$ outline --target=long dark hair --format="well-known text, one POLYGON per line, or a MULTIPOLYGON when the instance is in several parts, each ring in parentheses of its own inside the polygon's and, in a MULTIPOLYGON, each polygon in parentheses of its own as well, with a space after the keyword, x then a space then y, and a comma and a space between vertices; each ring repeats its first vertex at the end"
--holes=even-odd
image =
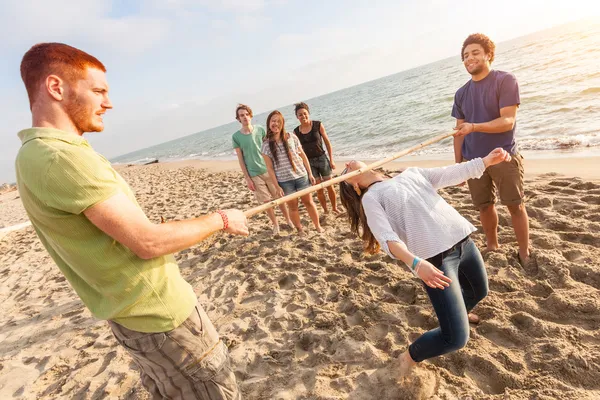
POLYGON ((295 173, 297 171, 291 152, 288 142, 289 136, 285 129, 285 120, 281 112, 275 110, 269 114, 266 122, 267 128, 267 138, 270 150, 273 157, 274 164, 278 164, 278 155, 277 153, 278 147, 276 143, 276 136, 279 134, 286 152, 289 161, 295 173), (273 116, 279 115, 282 121, 281 128, 281 132, 273 132, 270 127, 270 122, 273 116))
POLYGON ((380 250, 380 246, 370 229, 367 223, 367 219, 362 204, 362 199, 367 190, 366 188, 361 190, 360 196, 355 190, 352 185, 342 180, 339 185, 340 196, 342 204, 346 209, 351 228, 351 232, 353 232, 363 240, 364 248, 364 252, 370 254, 375 254, 380 250))

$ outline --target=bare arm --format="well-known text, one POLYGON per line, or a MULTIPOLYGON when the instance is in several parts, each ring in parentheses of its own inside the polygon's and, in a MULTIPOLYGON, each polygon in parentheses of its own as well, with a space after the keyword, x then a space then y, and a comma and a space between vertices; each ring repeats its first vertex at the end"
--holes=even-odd
POLYGON ((403 262, 404 264, 411 265, 415 257, 415 255, 411 253, 403 242, 391 241, 387 241, 387 243, 390 253, 397 259, 403 262))
MULTIPOLYGON (((454 136, 453 139, 454 152, 455 158, 455 162, 458 163, 462 162, 462 147, 464 140, 464 136, 454 136)), ((456 123, 456 127, 457 127, 464 123, 464 119, 457 119, 456 123)))
POLYGON ((312 174, 312 172, 308 159, 301 146, 298 146, 298 153, 300 156, 302 160, 308 175, 310 183, 313 185, 315 184, 315 180, 312 174))
POLYGON ((500 117, 488 122, 480 123, 463 122, 462 124, 456 126, 456 136, 464 136, 472 132, 481 132, 493 134, 496 133, 503 133, 512 129, 513 129, 516 119, 518 105, 512 105, 500 109, 500 117))
POLYGON ((245 177, 248 187, 251 191, 255 191, 255 188, 254 183, 248 173, 247 168, 244 161, 243 154, 242 150, 239 148, 235 148, 236 153, 240 167, 245 177))
POLYGON ((283 189, 279 186, 274 169, 272 159, 268 156, 263 153, 263 158, 264 158, 267 169, 268 174, 270 178, 277 190, 279 196, 283 198, 284 194, 283 189))
MULTIPOLYGON (((97 227, 115 240, 128 248, 141 259, 149 259, 173 253, 195 245, 223 228, 223 219, 218 213, 214 213, 193 219, 156 224, 150 222, 142 210, 138 207, 122 192, 120 192, 108 199, 85 210, 84 215, 97 227)), ((241 211, 237 210, 225 210, 229 222, 229 226, 226 232, 234 234, 249 235, 245 217, 241 211)))
POLYGON ((320 128, 320 132, 328 152, 330 164, 331 169, 334 170, 335 169, 335 165, 333 157, 333 152, 331 143, 328 137, 325 129, 323 124, 321 122, 320 128))

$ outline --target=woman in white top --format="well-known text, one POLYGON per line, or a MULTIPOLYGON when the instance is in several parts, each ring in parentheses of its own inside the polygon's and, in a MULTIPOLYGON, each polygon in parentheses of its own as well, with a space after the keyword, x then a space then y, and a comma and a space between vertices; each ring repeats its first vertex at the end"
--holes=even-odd
MULTIPOLYGON (((400 357, 400 374, 406 374, 417 362, 457 350, 465 346, 469 337, 469 320, 478 321, 477 316, 467 313, 488 294, 488 281, 482 257, 469 235, 476 229, 441 197, 436 190, 458 184, 466 180, 480 177, 487 167, 510 160, 510 154, 498 147, 484 158, 477 158, 471 161, 446 167, 429 169, 409 168, 394 178, 388 178, 376 171, 369 171, 340 183, 340 195, 342 203, 347 209, 351 230, 363 239, 366 252, 373 254, 381 248, 393 258, 403 261, 417 277, 421 279, 437 315, 440 327, 426 332, 410 345, 400 357)), ((366 164, 356 161, 348 162, 343 174, 362 168, 366 164)))
MULTIPOLYGON (((304 189, 310 187, 315 181, 310 168, 309 162, 303 150, 299 140, 295 135, 285 131, 285 121, 283 115, 276 110, 269 114, 267 121, 267 134, 261 149, 269 175, 276 184, 276 189, 279 196, 288 195, 304 189)), ((318 212, 310 193, 300 197, 316 229, 320 233, 324 231, 320 224, 318 212)), ((289 209, 290 217, 300 236, 304 235, 303 228, 298 211, 298 198, 286 203, 289 209)))

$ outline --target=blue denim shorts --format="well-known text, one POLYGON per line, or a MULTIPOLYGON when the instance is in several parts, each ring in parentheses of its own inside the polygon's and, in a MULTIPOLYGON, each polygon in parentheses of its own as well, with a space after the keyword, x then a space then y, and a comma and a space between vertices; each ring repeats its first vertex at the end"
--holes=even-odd
POLYGON ((285 196, 299 191, 306 188, 310 187, 310 182, 307 174, 306 176, 292 180, 282 182, 278 182, 279 186, 283 189, 285 196))
POLYGON ((315 158, 308 158, 309 162, 314 179, 327 178, 332 175, 332 171, 330 166, 329 159, 326 153, 325 153, 320 156, 315 158))

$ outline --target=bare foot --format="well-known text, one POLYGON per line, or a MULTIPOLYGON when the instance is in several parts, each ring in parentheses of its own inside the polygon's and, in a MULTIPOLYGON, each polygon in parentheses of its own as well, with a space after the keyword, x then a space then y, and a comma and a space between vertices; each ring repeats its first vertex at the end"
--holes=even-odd
POLYGON ((476 314, 472 313, 468 313, 468 317, 469 323, 475 324, 479 324, 480 322, 480 317, 476 314))
POLYGON ((334 210, 333 208, 333 213, 337 215, 338 215, 342 212, 338 209, 336 207, 334 210))
POLYGON ((535 267, 536 266, 536 262, 535 257, 531 254, 530 254, 528 250, 528 254, 524 257, 519 253, 521 252, 517 252, 517 257, 519 262, 523 268, 531 267, 535 267))
POLYGON ((397 368, 399 373, 399 377, 405 377, 409 375, 417 364, 410 355, 408 350, 407 350, 399 356, 397 363, 397 368))
POLYGON ((323 227, 320 226, 316 228, 316 229, 318 233, 322 233, 326 231, 325 230, 323 227))
POLYGON ((304 229, 297 229, 297 232, 299 237, 303 237, 307 235, 306 234, 303 230, 304 229))
POLYGON ((279 235, 280 233, 280 229, 279 225, 275 225, 274 227, 273 225, 273 235, 279 235))

